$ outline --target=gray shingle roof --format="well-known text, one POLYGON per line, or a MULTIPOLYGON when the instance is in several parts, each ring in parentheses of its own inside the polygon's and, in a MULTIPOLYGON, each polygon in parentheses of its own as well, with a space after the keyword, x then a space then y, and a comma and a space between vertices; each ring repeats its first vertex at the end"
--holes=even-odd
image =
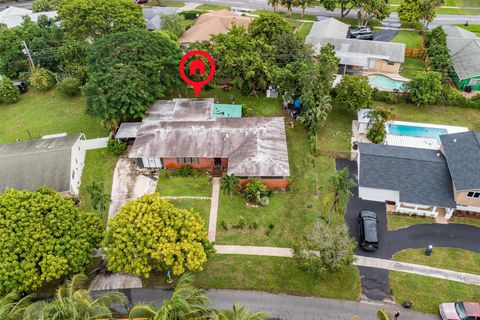
POLYGON ((400 191, 400 202, 422 205, 447 207, 448 208, 455 208, 456 204, 453 197, 453 187, 452 182, 445 158, 439 151, 415 148, 359 143, 360 158, 359 187, 365 187, 400 191))
POLYGON ((456 189, 458 191, 463 191, 480 189, 480 133, 476 132, 466 132, 462 133, 450 134, 440 136, 447 163, 456 189))
POLYGON ((80 134, 75 136, 68 136, 46 139, 41 139, 10 144, 4 144, 0 145, 0 192, 2 192, 7 188, 35 190, 44 184, 61 192, 70 190, 70 181, 71 151, 72 147, 80 137, 80 134))
POLYGON ((323 37, 342 38, 346 38, 349 29, 349 25, 342 22, 334 18, 328 18, 320 21, 314 22, 307 38, 310 37, 323 37))
POLYGON ((473 33, 462 28, 450 26, 451 27, 444 27, 447 34, 447 46, 450 52, 452 63, 455 71, 461 80, 470 78, 480 76, 480 39, 473 33))

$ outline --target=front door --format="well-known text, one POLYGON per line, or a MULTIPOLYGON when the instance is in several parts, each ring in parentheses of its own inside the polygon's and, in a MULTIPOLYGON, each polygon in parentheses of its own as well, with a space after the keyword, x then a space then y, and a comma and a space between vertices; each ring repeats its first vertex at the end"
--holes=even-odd
POLYGON ((219 170, 221 170, 221 158, 214 158, 214 169, 219 170))

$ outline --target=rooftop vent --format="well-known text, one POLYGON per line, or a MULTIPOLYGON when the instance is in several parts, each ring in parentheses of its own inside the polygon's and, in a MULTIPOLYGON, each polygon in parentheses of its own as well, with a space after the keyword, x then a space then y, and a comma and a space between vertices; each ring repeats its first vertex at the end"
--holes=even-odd
POLYGON ((456 143, 457 141, 456 137, 455 139, 454 137, 453 142, 456 143))

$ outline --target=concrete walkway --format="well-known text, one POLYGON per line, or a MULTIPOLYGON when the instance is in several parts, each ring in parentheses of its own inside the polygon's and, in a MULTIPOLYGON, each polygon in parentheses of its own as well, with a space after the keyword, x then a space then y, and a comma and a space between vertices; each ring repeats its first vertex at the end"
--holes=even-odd
POLYGON ((196 3, 187 2, 184 6, 178 9, 177 13, 183 12, 184 11, 188 11, 195 10, 200 4, 201 3, 196 3))
MULTIPOLYGON (((453 271, 420 265, 401 262, 385 259, 374 258, 362 256, 355 256, 356 260, 354 264, 358 266, 389 270, 415 274, 441 279, 449 280, 464 283, 478 285, 480 286, 480 275, 477 275, 453 271)), ((249 246, 223 245, 216 245, 215 248, 218 254, 229 254, 252 255, 286 257, 292 257, 292 253, 291 249, 287 248, 269 247, 249 246)))
POLYGON ((170 200, 183 199, 187 199, 204 200, 211 200, 211 197, 195 196, 162 196, 159 198, 170 200))
POLYGON ((212 242, 214 242, 216 238, 216 232, 217 218, 218 208, 220 189, 220 178, 215 176, 212 180, 212 191, 210 211, 209 219, 208 232, 208 240, 212 242))

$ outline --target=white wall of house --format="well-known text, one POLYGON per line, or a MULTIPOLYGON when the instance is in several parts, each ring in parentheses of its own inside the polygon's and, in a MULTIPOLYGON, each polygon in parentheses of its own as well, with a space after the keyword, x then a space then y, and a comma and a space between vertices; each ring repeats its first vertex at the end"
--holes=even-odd
POLYGON ((471 206, 463 205, 457 205, 457 210, 468 211, 476 212, 480 212, 480 207, 471 206))
POLYGON ((380 202, 391 201, 398 203, 399 201, 399 192, 394 190, 380 189, 375 188, 359 187, 358 189, 360 198, 365 200, 374 201, 380 202))
POLYGON ((78 196, 80 188, 82 172, 85 164, 86 148, 85 141, 85 137, 82 133, 77 142, 73 146, 71 152, 71 164, 70 169, 71 167, 70 176, 70 191, 73 195, 78 196))

